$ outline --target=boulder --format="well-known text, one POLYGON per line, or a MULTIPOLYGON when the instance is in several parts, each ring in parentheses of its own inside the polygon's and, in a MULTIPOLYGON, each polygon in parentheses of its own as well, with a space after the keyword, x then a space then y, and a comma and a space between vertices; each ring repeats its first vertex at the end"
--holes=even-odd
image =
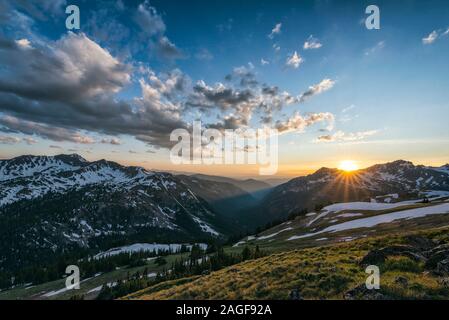
POLYGON ((431 249, 436 246, 436 243, 432 240, 428 238, 421 236, 415 235, 411 235, 406 237, 406 240, 409 245, 415 248, 422 250, 427 250, 431 249))
POLYGON ((437 266, 439 262, 444 260, 449 259, 449 248, 439 246, 425 253, 428 258, 426 262, 425 267, 427 270, 434 271, 437 266))
POLYGON ((297 288, 296 288, 292 290, 291 291, 289 295, 289 299, 292 300, 303 300, 302 295, 301 297, 300 290, 297 288))
POLYGON ((403 287, 407 287, 408 285, 408 280, 407 278, 402 276, 399 276, 395 278, 395 283, 402 286, 403 287))
POLYGON ((344 299, 347 300, 387 300, 390 298, 389 297, 385 295, 378 290, 374 289, 368 289, 365 284, 356 287, 344 293, 344 299))
POLYGON ((400 245, 396 245, 378 249, 372 250, 360 261, 361 265, 378 265, 384 263, 388 256, 394 256, 399 255, 408 257, 414 261, 423 262, 427 260, 425 256, 420 252, 422 251, 412 246, 400 245))
POLYGON ((435 270, 437 274, 444 276, 448 276, 449 274, 449 259, 445 259, 443 260, 438 262, 435 270))

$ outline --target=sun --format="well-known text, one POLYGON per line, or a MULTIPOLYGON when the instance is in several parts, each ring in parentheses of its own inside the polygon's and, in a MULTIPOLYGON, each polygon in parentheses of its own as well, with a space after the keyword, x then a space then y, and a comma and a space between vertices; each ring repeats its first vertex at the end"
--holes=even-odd
POLYGON ((352 160, 343 160, 345 161, 341 161, 338 167, 339 169, 347 172, 351 172, 359 169, 359 168, 356 162, 352 160))

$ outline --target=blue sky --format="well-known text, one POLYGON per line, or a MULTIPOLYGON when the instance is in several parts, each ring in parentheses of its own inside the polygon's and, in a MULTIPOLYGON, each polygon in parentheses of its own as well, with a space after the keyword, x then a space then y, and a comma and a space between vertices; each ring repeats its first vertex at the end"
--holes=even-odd
POLYGON ((234 168, 175 167, 169 163, 166 142, 169 129, 185 126, 197 116, 206 124, 224 128, 226 118, 233 117, 232 125, 257 128, 263 124, 260 117, 271 116, 270 126, 285 129, 280 137, 280 175, 297 175, 325 166, 336 167, 341 160, 351 159, 363 166, 401 158, 428 165, 439 165, 449 162, 449 133, 447 122, 449 115, 449 5, 443 1, 209 1, 57 1, 3 1, 0 7, 6 16, 0 24, 0 40, 17 44, 15 49, 0 48, 0 157, 7 158, 25 153, 48 154, 77 152, 91 160, 102 158, 153 168, 245 175, 250 176, 255 172, 251 167, 234 168), (81 12, 81 29, 70 34, 65 27, 65 6, 77 3, 81 12), (380 30, 365 29, 365 7, 375 3, 380 9, 380 30), (282 98, 283 91, 295 102, 284 102, 276 109, 261 96, 262 88, 278 87, 276 98, 282 98), (219 93, 225 88, 240 98, 246 91, 253 99, 231 105, 229 101, 207 99, 207 95, 219 93), (173 79, 182 79, 183 90, 163 89, 156 84, 162 81, 166 86, 173 79), (81 63, 79 78, 72 78, 67 69, 75 62, 81 63), (62 85, 57 90, 66 94, 47 96, 53 82, 62 85), (63 64, 60 71, 42 71, 52 63, 63 64), (244 86, 238 83, 244 77, 255 82, 244 86), (320 115, 318 120, 304 124, 312 115, 320 115), (269 111, 258 106, 259 101, 267 102, 269 111), (33 63, 18 66, 20 57, 33 63), (70 50, 76 50, 73 57, 62 57, 59 53, 70 54, 70 50), (108 109, 121 115, 108 118, 108 109), (299 63, 288 62, 295 53, 299 63), (307 41, 316 48, 304 49, 307 41), (94 84, 88 90, 81 82, 94 84), (29 78, 40 71, 43 77, 29 78), (288 122, 295 116, 299 123, 288 122), (84 60, 83 52, 92 57, 84 60), (232 74, 231 82, 224 78, 232 74))

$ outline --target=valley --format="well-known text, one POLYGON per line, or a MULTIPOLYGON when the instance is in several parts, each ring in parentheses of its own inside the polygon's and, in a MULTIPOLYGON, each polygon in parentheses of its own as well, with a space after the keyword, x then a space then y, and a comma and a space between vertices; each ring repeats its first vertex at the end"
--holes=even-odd
MULTIPOLYGON (((364 271, 359 264, 370 250, 379 250, 388 244, 404 242, 407 237, 415 234, 430 240, 436 246, 446 242, 445 230, 449 224, 449 172, 447 165, 439 168, 418 166, 406 161, 397 161, 347 173, 340 170, 323 168, 310 175, 296 178, 274 187, 256 180, 239 180, 214 176, 173 174, 149 171, 138 167, 127 167, 105 160, 89 162, 77 155, 60 155, 55 157, 26 156, 0 161, 0 267, 2 271, 0 299, 102 299, 106 298, 145 299, 201 298, 234 299, 287 299, 292 290, 297 290, 306 299, 332 298, 341 299, 363 277, 364 271), (64 267, 70 263, 81 264, 81 290, 67 290, 64 286, 64 267), (218 277, 226 279, 230 271, 233 275, 225 290, 221 284, 211 285, 218 277), (311 290, 315 279, 307 284, 303 280, 318 272, 318 291, 311 290), (326 267, 309 268, 318 256, 322 258, 326 267), (335 258, 338 262, 338 274, 328 270, 335 258), (247 272, 259 274, 255 283, 248 279, 247 272), (300 271, 292 269, 295 264, 302 266, 300 271), (435 241, 435 233, 441 238, 435 241)), ((443 290, 431 294, 438 298, 446 297, 445 289, 438 284, 445 279, 445 272, 428 274, 421 261, 408 278, 430 290, 443 290)), ((407 292, 395 293, 397 298, 413 298, 415 293, 407 292)), ((393 272, 389 280, 396 291, 393 275, 399 276, 393 272)))

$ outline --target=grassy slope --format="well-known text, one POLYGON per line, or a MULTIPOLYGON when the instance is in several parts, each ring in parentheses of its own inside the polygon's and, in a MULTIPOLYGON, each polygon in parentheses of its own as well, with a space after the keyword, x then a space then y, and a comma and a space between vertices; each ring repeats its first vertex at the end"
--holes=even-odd
POLYGON ((244 245, 254 246, 257 245, 263 250, 273 252, 285 251, 309 247, 328 245, 353 239, 393 234, 399 230, 403 231, 409 231, 426 230, 438 227, 449 225, 449 214, 433 215, 429 215, 421 218, 396 220, 388 223, 380 224, 370 228, 357 228, 329 233, 321 233, 310 237, 289 241, 290 237, 303 234, 313 233, 332 225, 354 220, 412 209, 424 208, 444 203, 439 201, 433 203, 425 204, 419 203, 406 205, 392 209, 384 210, 344 210, 336 212, 330 212, 322 218, 316 220, 317 215, 302 217, 298 217, 294 220, 283 223, 260 233, 258 237, 265 236, 265 239, 259 239, 247 240, 247 237, 244 238, 244 245), (338 216, 344 213, 354 213, 361 214, 361 216, 343 218, 338 216), (309 223, 313 220, 314 221, 310 226, 309 223))
MULTIPOLYGON (((166 282, 145 290, 145 295, 138 293, 131 297, 154 298, 235 298, 277 298, 282 299, 287 297, 291 289, 299 287, 306 298, 341 298, 344 290, 362 283, 366 277, 364 271, 356 262, 370 249, 385 245, 392 241, 400 242, 400 237, 392 236, 400 230, 403 234, 421 230, 428 230, 442 226, 449 226, 449 215, 433 215, 417 219, 401 220, 377 226, 368 230, 364 228, 348 230, 340 232, 323 234, 293 241, 286 240, 293 235, 312 232, 328 226, 341 214, 353 211, 345 210, 339 212, 331 213, 321 219, 317 220, 309 227, 308 223, 316 216, 302 217, 279 225, 260 233, 259 236, 277 235, 261 240, 244 241, 251 247, 257 245, 263 250, 274 255, 255 261, 251 261, 202 277, 196 277, 166 282), (208 289, 203 293, 189 292, 188 290, 180 295, 176 292, 166 290, 171 287, 179 288, 181 283, 194 282, 191 286, 201 288, 204 284, 208 289), (223 282, 221 272, 230 274, 230 282, 223 282), (367 236, 367 239, 344 243, 348 237, 354 239, 367 236), (334 267, 338 269, 335 274, 346 278, 327 278, 333 274, 334 267), (308 287, 315 288, 315 293, 308 295, 308 287), (372 236, 381 237, 380 240, 373 240, 372 236), (323 266, 314 266, 319 262, 323 262, 323 266), (287 228, 293 229, 275 234, 287 228), (342 262, 346 260, 351 261, 349 264, 342 262), (340 281, 346 284, 340 287, 340 281), (312 274, 311 279, 306 274, 312 274), (330 272, 325 268, 332 268, 330 272), (326 292, 325 296, 320 291, 326 292), (263 279, 259 283, 257 279, 263 279)), ((149 273, 162 270, 151 261, 146 266, 127 269, 125 268, 101 275, 83 282, 80 290, 65 292, 48 299, 68 299, 74 295, 85 295, 86 300, 94 298, 100 291, 88 292, 104 284, 126 278, 128 272, 132 274, 147 267, 149 273)), ((0 299, 45 299, 42 294, 64 288, 64 279, 28 288, 17 288, 0 293, 0 299)), ((363 214, 363 218, 397 211, 434 205, 435 203, 429 204, 413 204, 389 210, 366 211, 360 210, 354 211, 363 214)), ((410 280, 417 277, 433 283, 433 288, 437 288, 436 279, 429 276, 410 274, 410 280)), ((240 253, 244 246, 226 247, 226 252, 240 253)), ((338 218, 338 223, 360 218, 360 216, 351 218, 338 218)), ((167 258, 168 266, 180 255, 173 255, 167 258)), ((391 274, 392 279, 401 274, 392 272, 385 274, 387 280, 391 274)), ((185 289, 190 286, 184 283, 185 289)), ((410 296, 417 296, 416 292, 410 296)))
POLYGON ((43 294, 53 291, 59 290, 65 287, 65 279, 57 280, 50 282, 28 287, 20 287, 0 292, 0 300, 9 300, 24 299, 28 300, 33 299, 56 299, 60 300, 69 299, 75 295, 84 295, 86 299, 92 299, 96 297, 100 291, 98 290, 89 293, 89 291, 105 284, 114 282, 121 279, 126 279, 128 274, 133 274, 137 272, 143 272, 146 267, 149 273, 155 273, 169 267, 176 259, 188 256, 188 252, 181 254, 175 254, 164 257, 168 264, 164 266, 159 266, 154 263, 154 260, 148 262, 146 265, 137 267, 129 268, 124 267, 118 270, 102 274, 84 281, 81 279, 80 289, 67 291, 60 294, 49 297, 44 297, 43 294))
MULTIPOLYGON (((292 289, 298 288, 305 299, 342 299, 344 292, 365 283, 367 275, 359 262, 366 253, 370 250, 393 244, 404 244, 406 234, 420 234, 432 239, 437 239, 449 243, 449 228, 445 227, 426 231, 412 232, 357 240, 345 243, 340 243, 273 254, 260 259, 247 261, 204 276, 166 282, 140 291, 123 298, 126 299, 287 299, 292 289)), ((404 299, 424 298, 441 299, 449 299, 449 289, 444 286, 439 278, 423 270, 422 265, 403 257, 391 257, 385 264, 380 266, 381 274, 381 292, 395 298, 404 299), (406 277, 409 283, 408 287, 404 287, 394 281, 399 276, 406 277)))

